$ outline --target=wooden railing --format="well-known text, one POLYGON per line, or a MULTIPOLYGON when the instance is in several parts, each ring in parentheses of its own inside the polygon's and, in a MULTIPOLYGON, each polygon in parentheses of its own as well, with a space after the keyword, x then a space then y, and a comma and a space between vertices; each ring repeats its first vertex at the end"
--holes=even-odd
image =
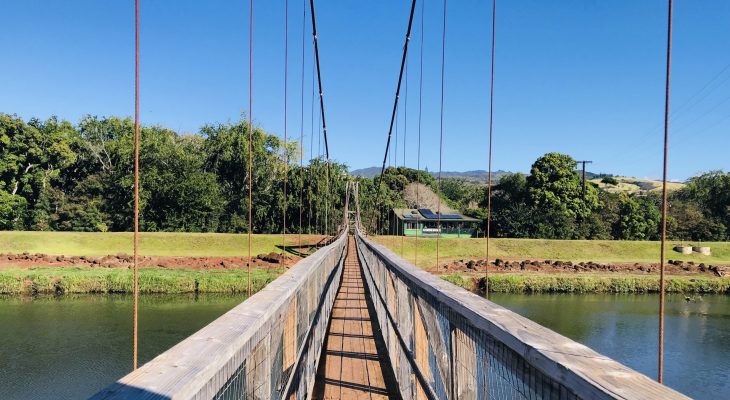
POLYGON ((391 362, 404 399, 561 399, 687 399, 683 395, 585 346, 420 269, 405 261, 389 250, 368 240, 363 234, 357 233, 357 249, 391 362))
POLYGON ((346 249, 347 235, 344 229, 336 240, 302 260, 262 290, 194 334, 133 372, 96 394, 93 399, 258 399, 308 398, 312 390, 320 352, 340 278, 346 249))

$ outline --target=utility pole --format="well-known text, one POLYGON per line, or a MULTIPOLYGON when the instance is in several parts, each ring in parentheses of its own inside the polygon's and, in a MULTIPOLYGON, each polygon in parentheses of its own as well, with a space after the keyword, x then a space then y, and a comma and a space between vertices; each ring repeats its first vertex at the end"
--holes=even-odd
POLYGON ((582 193, 583 199, 585 202, 586 190, 586 164, 592 163, 592 161, 588 161, 587 160, 583 161, 576 161, 577 164, 582 164, 582 193))

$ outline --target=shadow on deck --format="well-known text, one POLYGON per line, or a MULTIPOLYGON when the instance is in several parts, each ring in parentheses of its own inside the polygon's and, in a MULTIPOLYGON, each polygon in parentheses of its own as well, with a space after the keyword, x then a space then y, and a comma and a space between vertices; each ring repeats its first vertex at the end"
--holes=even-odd
POLYGON ((348 250, 341 282, 334 305, 317 372, 313 395, 313 399, 401 399, 397 384, 377 321, 370 295, 364 283, 363 272, 356 254, 354 239, 350 238, 348 244, 348 250))

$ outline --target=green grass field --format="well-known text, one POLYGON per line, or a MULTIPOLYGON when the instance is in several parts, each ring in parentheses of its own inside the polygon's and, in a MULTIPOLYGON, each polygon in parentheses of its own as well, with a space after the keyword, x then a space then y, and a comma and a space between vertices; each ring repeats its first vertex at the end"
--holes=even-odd
MULTIPOLYGON (((583 261, 606 262, 628 262, 659 263, 659 242, 641 241, 564 240, 522 239, 490 239, 490 258, 501 258, 527 260, 544 259, 579 262, 583 261)), ((418 242, 417 265, 423 267, 433 267, 436 262, 436 238, 418 238, 386 236, 376 236, 375 241, 384 245, 407 260, 413 262, 416 255, 416 242, 418 242)), ((463 259, 485 259, 485 239, 441 239, 439 245, 440 263, 463 259)), ((701 262, 712 264, 730 264, 730 242, 702 243, 712 248, 712 256, 704 256, 699 254, 683 255, 671 250, 678 242, 668 242, 667 259, 701 262)))
MULTIPOLYGON (((28 232, 24 231, 1 231, 0 236, 0 253, 21 253, 25 252, 73 256, 91 256, 112 255, 120 253, 133 254, 133 233, 28 232)), ((161 232, 159 233, 140 233, 139 243, 141 255, 156 256, 246 256, 248 251, 247 234, 190 233, 175 233, 161 232)), ((274 235, 252 235, 252 255, 256 255, 280 250, 275 246, 282 244, 282 234, 274 235)), ((321 239, 320 235, 302 235, 302 243, 313 243, 321 239)), ((290 233, 287 237, 287 245, 297 245, 298 235, 290 233)))

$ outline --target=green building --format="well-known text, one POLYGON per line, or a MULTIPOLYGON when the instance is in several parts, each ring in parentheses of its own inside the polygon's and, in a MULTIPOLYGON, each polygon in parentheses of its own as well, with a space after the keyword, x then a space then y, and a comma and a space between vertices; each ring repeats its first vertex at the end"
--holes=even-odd
POLYGON ((481 220, 457 214, 439 214, 424 208, 418 209, 396 208, 391 210, 390 217, 390 235, 406 236, 437 237, 437 236, 451 238, 468 238, 473 236, 481 220))

